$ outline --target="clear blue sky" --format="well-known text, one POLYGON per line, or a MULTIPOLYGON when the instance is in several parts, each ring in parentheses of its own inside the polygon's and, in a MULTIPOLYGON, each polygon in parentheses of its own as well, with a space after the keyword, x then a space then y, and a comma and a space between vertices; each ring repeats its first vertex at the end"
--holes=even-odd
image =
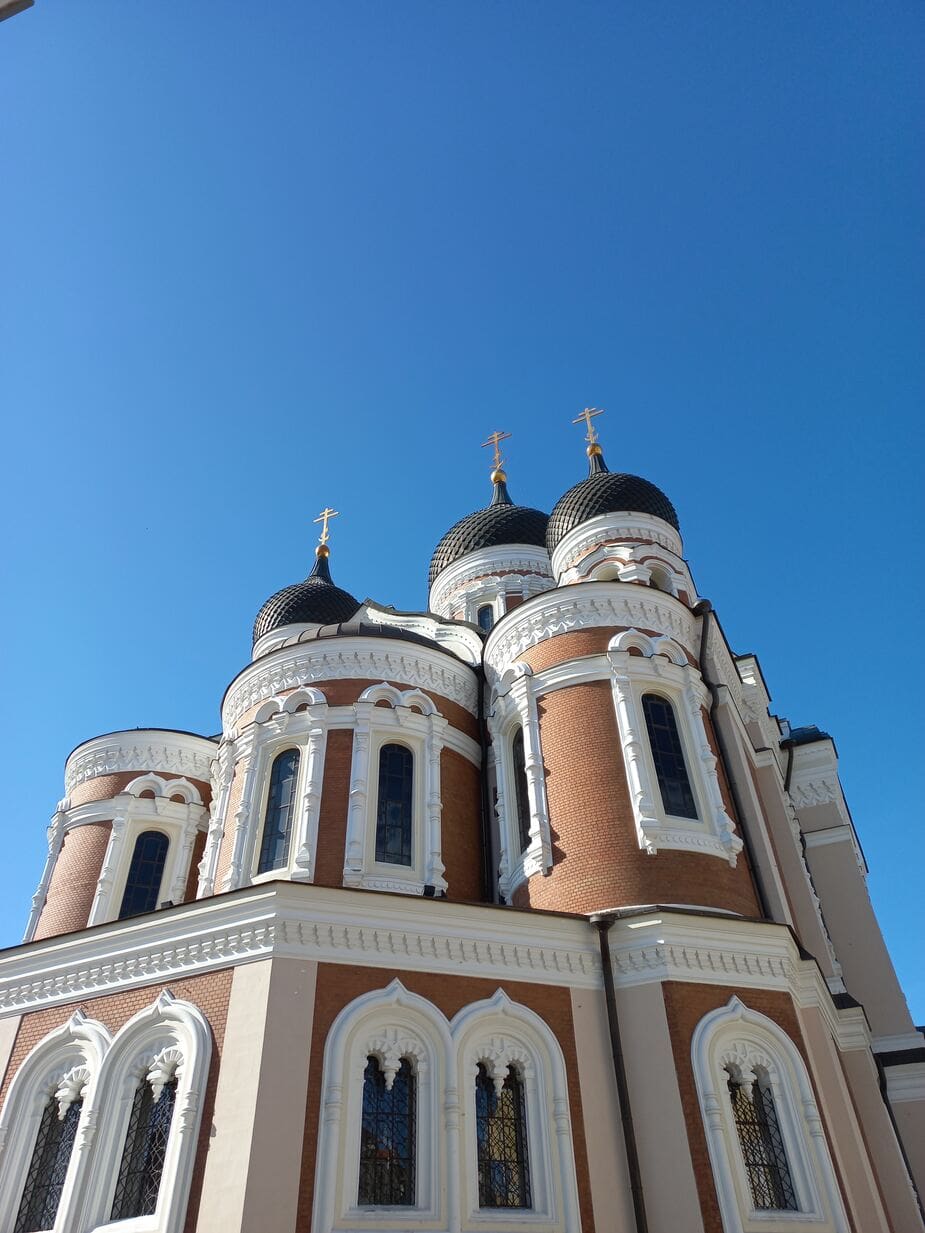
POLYGON ((0 943, 18 940, 44 857, 46 823, 63 791, 62 762, 75 743, 105 730, 150 725, 216 732, 222 690, 248 658, 250 624, 263 599, 310 567, 317 509, 335 505, 333 574, 344 587, 406 609, 424 606, 428 553, 449 524, 488 498, 484 436, 496 426, 511 431, 509 476, 514 499, 546 508, 585 471, 579 431, 568 422, 588 402, 608 408, 601 430, 611 468, 641 472, 675 500, 699 590, 713 600, 734 648, 758 653, 779 714, 835 732, 850 805, 872 870, 869 886, 918 1023, 925 1020, 922 944, 923 798, 922 511, 923 163, 921 70, 925 13, 919 3, 430 3, 38 0, 35 8, 0 25, 2 143, 0 376, 7 460, 2 491, 8 600, 3 604, 5 845, 0 875, 0 943))

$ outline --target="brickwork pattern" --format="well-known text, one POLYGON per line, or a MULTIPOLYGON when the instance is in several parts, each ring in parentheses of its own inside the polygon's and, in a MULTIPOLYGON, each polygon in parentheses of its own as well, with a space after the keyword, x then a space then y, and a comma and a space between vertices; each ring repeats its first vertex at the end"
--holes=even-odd
POLYGON ((666 849, 652 857, 639 847, 609 682, 601 681, 570 686, 539 698, 538 706, 553 848, 553 868, 548 876, 536 875, 518 888, 513 898, 517 906, 586 913, 609 908, 654 903, 681 903, 720 908, 751 916, 760 914, 745 856, 741 853, 735 870, 721 857, 666 849))
MULTIPOLYGON (((529 664, 534 673, 577 659, 604 654, 612 637, 630 627, 612 626, 577 631, 553 636, 522 652, 518 658, 529 664)), ((652 638, 661 637, 660 631, 640 627, 640 632, 652 638)), ((697 661, 690 651, 682 647, 691 665, 697 667, 697 661)))
MULTIPOLYGON (((782 992, 674 982, 666 982, 662 987, 692 1161, 699 1194, 705 1233, 724 1233, 691 1060, 691 1045, 694 1031, 703 1017, 711 1011, 727 1005, 734 994, 748 1007, 770 1018, 782 1028, 798 1048, 810 1074, 818 1107, 825 1123, 825 1109, 813 1075, 794 1005, 789 995, 782 992)), ((826 1123, 825 1129, 837 1176, 838 1166, 833 1147, 830 1129, 826 1123)), ((848 1217, 853 1233, 860 1233, 849 1210, 848 1217)), ((838 1176, 839 1186, 844 1196, 843 1180, 838 1176)))
MULTIPOLYGON (((75 787, 68 798, 71 807, 101 800, 108 800, 120 794, 131 783, 141 775, 152 773, 156 773, 166 780, 184 778, 173 772, 162 770, 155 766, 148 766, 135 770, 104 775, 88 779, 75 787)), ((208 805, 211 799, 211 785, 207 782, 187 777, 189 782, 195 785, 200 794, 204 804, 208 805)), ((168 786, 167 797, 170 795, 168 786)))
POLYGON ((479 769, 461 755, 452 750, 444 749, 441 755, 441 793, 443 804, 441 825, 442 841, 442 857, 446 871, 444 875, 448 883, 448 896, 451 900, 481 900, 481 840, 479 823, 481 814, 481 786, 479 769))
MULTIPOLYGON (((312 1074, 307 1105, 298 1213, 295 1233, 310 1233, 322 1078, 322 1064, 325 1042, 332 1023, 341 1009, 363 993, 384 988, 397 976, 408 990, 428 999, 450 1019, 464 1006, 493 996, 499 986, 497 982, 461 976, 321 964, 318 970, 312 1041, 312 1074)), ((569 1099, 581 1220, 583 1233, 593 1233, 594 1228, 575 1045, 569 989, 516 982, 504 982, 500 985, 511 999, 528 1007, 544 1019, 558 1040, 564 1055, 569 1084, 569 1099)))
POLYGON ((65 1023, 78 1005, 91 1017, 99 1021, 113 1034, 135 1014, 149 1006, 166 987, 176 997, 196 1005, 210 1024, 213 1037, 213 1048, 209 1074, 202 1109, 202 1117, 184 1233, 196 1233, 202 1184, 209 1144, 233 972, 230 968, 210 974, 132 990, 23 1015, 0 1094, 0 1103, 5 1100, 10 1082, 29 1051, 51 1031, 65 1023))
POLYGON ((82 929, 86 926, 97 888, 98 881, 111 831, 110 822, 89 823, 75 828, 66 834, 54 867, 46 899, 35 933, 35 940, 82 929))
POLYGON ((315 863, 315 884, 339 888, 343 884, 343 877, 353 738, 352 730, 336 729, 328 733, 318 830, 318 847, 315 863))

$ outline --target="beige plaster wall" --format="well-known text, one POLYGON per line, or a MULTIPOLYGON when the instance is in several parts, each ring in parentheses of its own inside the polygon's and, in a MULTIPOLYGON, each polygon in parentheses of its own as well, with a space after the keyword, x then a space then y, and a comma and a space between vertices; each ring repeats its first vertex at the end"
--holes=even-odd
POLYGON ((22 1016, 13 1016, 0 1020, 0 1085, 2 1085, 16 1039, 22 1016))
MULTIPOLYGON (((654 983, 617 990, 618 1012, 650 1233, 703 1233, 703 1222, 679 1090, 661 985, 654 983)), ((611 1182, 611 1195, 617 1187, 611 1182)))
POLYGON ((602 990, 571 990, 572 1015, 592 1199, 595 1233, 635 1233, 634 1218, 619 1105, 606 1014, 605 998, 602 990))
POLYGON ((902 1101, 894 1100, 891 1105, 897 1128, 902 1139, 908 1162, 920 1195, 925 1197, 925 1100, 902 1101))

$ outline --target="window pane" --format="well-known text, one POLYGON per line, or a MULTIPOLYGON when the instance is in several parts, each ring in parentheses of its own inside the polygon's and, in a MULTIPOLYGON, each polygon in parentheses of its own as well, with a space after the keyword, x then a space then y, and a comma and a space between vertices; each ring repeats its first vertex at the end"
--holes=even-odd
POLYGON ((477 621, 479 626, 483 631, 487 632, 491 630, 494 622, 494 615, 492 605, 484 605, 477 610, 477 621))
POLYGON ((499 1096, 485 1065, 480 1063, 477 1070, 476 1085, 476 1126, 478 1157, 479 1203, 481 1207, 514 1208, 528 1208, 531 1204, 529 1169, 526 1144, 525 1109, 523 1082, 514 1068, 510 1068, 499 1096))
POLYGON ((119 919, 154 910, 157 906, 161 884, 169 843, 167 836, 157 831, 145 831, 140 834, 136 840, 119 914, 119 919))
POLYGON ((62 1119, 58 1117, 58 1102, 52 1096, 44 1108, 19 1210, 13 1233, 29 1233, 51 1229, 54 1224, 69 1163, 83 1103, 78 1099, 68 1106, 62 1119))
POLYGON ((159 1099, 155 1102, 153 1089, 146 1079, 136 1088, 115 1194, 111 1216, 113 1220, 154 1214, 156 1207, 176 1096, 177 1082, 175 1078, 164 1085, 159 1099))
POLYGON ((528 847, 530 840, 530 806, 525 764, 524 734, 522 728, 517 728, 512 743, 512 762, 514 778, 515 804, 520 842, 522 851, 528 847))
POLYGON ((735 1122, 754 1205, 757 1210, 799 1210, 771 1090, 756 1081, 750 1094, 745 1085, 730 1077, 729 1088, 735 1122))
POLYGON ((658 695, 646 694, 642 700, 649 741, 664 809, 668 815, 693 819, 697 819, 698 815, 684 759, 683 751, 673 707, 668 700, 658 695))
POLYGON ((413 754, 407 747, 389 743, 380 750, 376 839, 376 861, 407 866, 412 866, 413 770, 413 754))
POLYGON ((277 756, 272 766, 261 846, 257 869, 258 874, 284 867, 288 864, 290 837, 294 811, 296 787, 300 757, 299 750, 290 749, 277 756))
POLYGON ((386 1089, 386 1078, 376 1057, 369 1056, 364 1076, 358 1200, 359 1205, 413 1205, 415 1201, 415 1154, 416 1142, 415 1077, 408 1059, 403 1059, 390 1091, 386 1089))

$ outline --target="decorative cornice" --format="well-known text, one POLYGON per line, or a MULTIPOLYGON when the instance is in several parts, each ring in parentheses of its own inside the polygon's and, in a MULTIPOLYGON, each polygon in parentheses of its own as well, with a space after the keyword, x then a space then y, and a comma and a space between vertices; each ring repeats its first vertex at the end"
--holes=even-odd
POLYGON ((441 571, 430 590, 430 609, 435 612, 441 612, 443 607, 459 588, 476 579, 511 572, 533 574, 547 580, 550 587, 554 586, 548 553, 543 547, 526 545, 506 545, 481 549, 468 554, 441 571))
POLYGON ((525 602, 498 623, 486 642, 485 661, 489 677, 494 681, 527 649, 548 638, 588 628, 621 628, 636 627, 672 637, 693 654, 696 649, 696 621, 686 606, 667 594, 633 584, 597 581, 576 584, 550 591, 525 602))
POLYGON ((811 779, 805 778, 800 781, 791 782, 790 793, 794 806, 798 809, 838 802, 840 798, 840 790, 836 776, 827 776, 817 779, 811 779))
POLYGON ((244 669, 229 687, 222 706, 223 727, 227 732, 253 706, 283 691, 314 682, 347 679, 381 680, 424 689, 457 703, 474 714, 477 707, 477 685, 474 670, 448 655, 417 644, 413 646, 396 642, 393 650, 383 639, 344 636, 336 639, 281 648, 244 669))
MULTIPOLYGON (((585 919, 363 891, 278 881, 168 909, 134 921, 122 921, 17 947, 0 954, 0 1017, 19 1013, 278 956, 314 961, 596 989, 602 987, 597 933, 585 919)), ((621 986, 670 981, 789 991, 799 1007, 819 1006, 842 1049, 870 1046, 862 1009, 836 1011, 816 963, 803 959, 786 927, 722 916, 656 910, 614 920, 611 943, 616 982, 621 986)))
POLYGON ((217 743, 201 736, 155 729, 136 729, 93 738, 77 747, 69 757, 65 766, 65 790, 68 795, 81 783, 100 776, 129 771, 155 771, 181 775, 206 782, 210 781, 211 764, 218 751, 217 743))
POLYGON ((606 542, 650 541, 667 549, 678 557, 682 557, 683 547, 680 535, 669 524, 658 517, 627 513, 605 513, 585 521, 565 535, 552 554, 552 564, 553 572, 557 578, 570 566, 599 544, 606 542))

